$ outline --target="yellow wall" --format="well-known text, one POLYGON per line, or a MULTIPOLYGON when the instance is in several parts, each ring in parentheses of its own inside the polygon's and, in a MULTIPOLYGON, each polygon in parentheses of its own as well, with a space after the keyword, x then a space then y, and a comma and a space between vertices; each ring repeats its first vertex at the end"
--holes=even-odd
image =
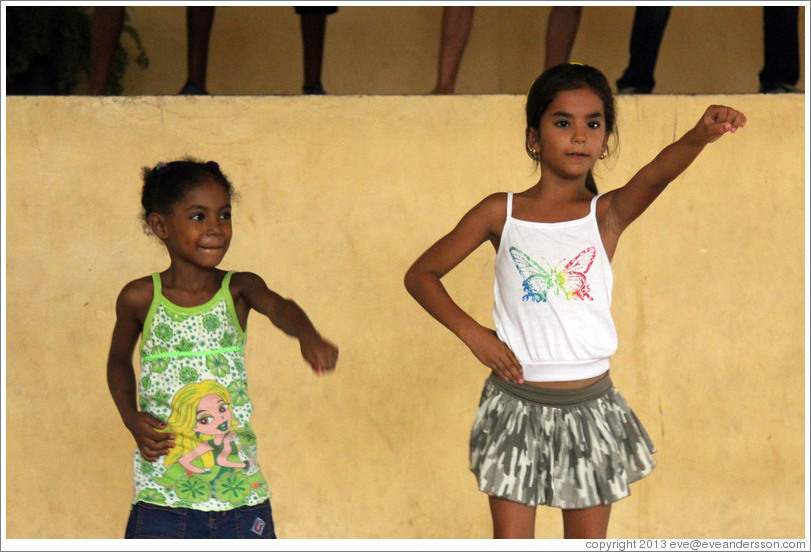
MULTIPOLYGON (((259 272, 273 289, 298 301, 324 333, 342 348, 338 372, 326 378, 312 376, 294 343, 254 313, 247 353, 262 465, 271 486, 279 536, 289 538, 486 538, 491 534, 488 507, 467 467, 467 439, 486 371, 457 339, 422 311, 403 289, 402 276, 411 262, 486 193, 527 188, 538 178, 523 150, 522 95, 489 96, 7 98, 6 426, 7 537, 12 538, 117 538, 122 535, 130 501, 133 440, 120 421, 106 387, 105 366, 117 294, 125 282, 168 266, 162 244, 143 234, 139 221, 140 167, 190 154, 219 161, 240 192, 234 211, 235 237, 223 267, 259 272)), ((664 146, 687 130, 710 103, 730 103, 748 114, 748 126, 709 148, 624 235, 615 258, 614 312, 620 340, 611 375, 650 432, 658 448, 658 468, 613 509, 610 537, 802 538, 804 527, 804 125, 802 96, 659 96, 618 98, 620 149, 597 174, 602 191, 622 184, 664 146)), ((493 253, 484 246, 446 278, 452 294, 481 321, 491 323, 493 253)), ((538 519, 539 537, 561 536, 559 512, 541 508, 538 519)))
MULTIPOLYGON (((420 94, 430 91, 435 84, 442 8, 434 5, 373 7, 345 5, 328 18, 324 56, 323 83, 330 94, 420 94)), ((763 62, 762 8, 758 6, 721 6, 676 6, 672 11, 662 42, 655 77, 657 94, 709 94, 756 93, 763 62)), ((211 38, 207 89, 213 94, 300 94, 303 80, 300 22, 292 7, 225 7, 217 7, 211 38)), ((468 94, 523 94, 542 67, 545 53, 545 34, 550 7, 525 5, 508 7, 477 6, 471 34, 458 77, 457 92, 468 94)), ((185 7, 136 6, 129 8, 132 24, 140 34, 151 63, 146 71, 131 64, 123 82, 125 95, 176 94, 186 80, 185 7)), ((613 84, 626 68, 634 6, 593 5, 585 7, 570 59, 600 67, 613 84)), ((801 6, 798 29, 801 47, 801 88, 804 81, 805 8, 801 6)), ((134 51, 132 40, 125 35, 121 42, 130 52, 134 51)))

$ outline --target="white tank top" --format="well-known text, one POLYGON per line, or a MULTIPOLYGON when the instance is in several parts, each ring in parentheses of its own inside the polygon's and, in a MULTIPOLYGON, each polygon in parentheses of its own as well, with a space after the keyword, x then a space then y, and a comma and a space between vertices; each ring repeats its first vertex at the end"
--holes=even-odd
POLYGON ((609 259, 604 249, 596 218, 596 203, 599 196, 592 198, 589 215, 579 219, 556 223, 543 223, 520 220, 512 217, 513 193, 508 193, 506 218, 495 263, 494 307, 493 314, 497 335, 513 352, 521 364, 526 381, 560 381, 585 379, 602 374, 609 369, 609 358, 617 350, 617 335, 610 311, 613 275, 609 259))

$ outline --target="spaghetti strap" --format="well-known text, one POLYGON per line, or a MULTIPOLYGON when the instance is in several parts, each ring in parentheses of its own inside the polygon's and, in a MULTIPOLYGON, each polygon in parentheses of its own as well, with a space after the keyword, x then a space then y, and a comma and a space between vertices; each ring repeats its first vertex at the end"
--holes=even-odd
POLYGON ((231 277, 235 271, 234 270, 230 270, 225 275, 221 284, 221 289, 227 292, 230 290, 230 283, 231 277))
POLYGON ((162 286, 160 276, 158 272, 152 274, 152 277, 154 289, 154 293, 156 297, 161 295, 162 291, 162 286))
POLYGON ((596 204, 598 199, 602 194, 598 194, 593 198, 592 199, 590 205, 590 214, 595 215, 596 215, 596 204))
POLYGON ((511 192, 507 192, 507 210, 506 208, 507 220, 508 220, 513 217, 512 216, 512 208, 513 196, 513 192, 509 191, 511 192))

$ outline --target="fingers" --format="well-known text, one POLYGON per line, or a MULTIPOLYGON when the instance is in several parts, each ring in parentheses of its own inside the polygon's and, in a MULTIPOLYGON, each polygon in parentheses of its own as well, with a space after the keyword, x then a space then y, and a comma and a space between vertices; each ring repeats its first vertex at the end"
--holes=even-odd
POLYGON ((520 384, 524 384, 523 371, 520 363, 509 348, 503 346, 503 354, 492 363, 491 369, 500 377, 505 380, 520 384))
POLYGON ((147 413, 142 413, 141 418, 151 427, 157 430, 160 429, 160 430, 165 429, 166 425, 164 422, 147 413))
POLYGON ((165 423, 147 413, 140 413, 137 424, 133 432, 134 437, 142 456, 147 460, 151 462, 155 462, 162 456, 166 456, 174 446, 174 442, 175 436, 170 433, 165 433, 157 430, 165 429, 165 423))
POLYGON ((137 439, 138 447, 143 458, 151 462, 157 461, 160 457, 168 455, 170 451, 175 445, 173 439, 170 439, 168 435, 161 435, 162 439, 156 440, 147 438, 137 439))
POLYGON ((720 135, 729 132, 735 132, 738 128, 742 128, 746 123, 746 118, 744 114, 730 107, 718 105, 712 105, 707 109, 704 120, 707 127, 710 132, 720 135))
POLYGON ((330 371, 334 371, 336 366, 339 352, 337 347, 327 341, 323 341, 322 346, 318 347, 311 353, 310 358, 307 359, 313 370, 318 376, 330 371))

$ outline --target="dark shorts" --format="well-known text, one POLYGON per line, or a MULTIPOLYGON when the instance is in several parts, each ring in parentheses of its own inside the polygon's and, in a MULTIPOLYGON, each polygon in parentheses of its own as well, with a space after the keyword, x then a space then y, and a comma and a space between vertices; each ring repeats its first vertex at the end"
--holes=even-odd
POLYGON ((276 539, 270 500, 257 505, 240 507, 225 511, 203 511, 184 508, 174 508, 142 502, 138 502, 132 507, 125 534, 126 539, 144 539, 151 538, 168 539, 172 538, 185 539, 234 539, 255 538, 276 539))
POLYGON ((328 15, 338 12, 338 7, 332 6, 319 6, 309 7, 299 6, 295 6, 295 12, 299 15, 307 15, 321 13, 328 15))

